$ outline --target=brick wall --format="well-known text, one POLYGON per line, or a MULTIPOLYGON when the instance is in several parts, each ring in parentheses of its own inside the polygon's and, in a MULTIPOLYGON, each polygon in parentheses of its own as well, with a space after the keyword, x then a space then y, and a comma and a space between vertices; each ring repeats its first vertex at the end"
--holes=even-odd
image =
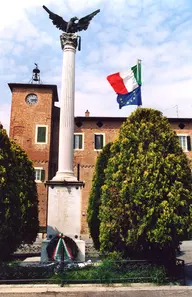
POLYGON ((75 166, 74 170, 76 174, 77 164, 80 164, 80 180, 85 181, 85 186, 82 190, 81 216, 81 231, 82 235, 88 234, 87 217, 87 207, 88 203, 89 195, 91 189, 93 174, 94 173, 96 160, 100 152, 95 150, 94 149, 94 133, 100 133, 104 134, 105 144, 106 144, 114 140, 117 136, 121 125, 124 119, 115 120, 111 121, 112 120, 105 120, 101 121, 103 125, 99 128, 97 124, 99 120, 88 118, 90 119, 83 118, 85 119, 81 121, 82 125, 79 129, 75 124, 75 133, 84 133, 84 150, 74 150, 74 166, 75 166))
MULTIPOLYGON (((34 167, 42 167, 45 171, 45 180, 47 180, 49 176, 48 177, 50 162, 50 145, 51 133, 52 121, 53 99, 53 92, 52 88, 44 88, 38 85, 20 85, 10 84, 12 92, 12 105, 11 109, 10 130, 10 138, 16 141, 27 153, 30 160, 32 160, 34 167), (48 130, 47 139, 47 144, 38 144, 35 142, 36 136, 36 124, 41 125, 46 125, 48 130), (26 104, 25 99, 29 93, 33 93, 37 94, 38 98, 38 104, 26 104)), ((44 183, 38 182, 37 185, 39 204, 39 216, 40 226, 46 226, 47 198, 47 190, 44 185, 44 183)))
MULTIPOLYGON (((183 122, 182 119, 178 119, 173 121, 173 120, 170 119, 170 124, 172 128, 176 133, 176 134, 183 135, 181 134, 190 136, 191 144, 192 142, 192 120, 190 119, 185 119, 183 122), (184 128, 181 129, 179 126, 179 125, 183 124, 184 124, 184 128)), ((190 159, 192 159, 192 151, 187 151, 189 152, 186 152, 187 157, 190 159)))

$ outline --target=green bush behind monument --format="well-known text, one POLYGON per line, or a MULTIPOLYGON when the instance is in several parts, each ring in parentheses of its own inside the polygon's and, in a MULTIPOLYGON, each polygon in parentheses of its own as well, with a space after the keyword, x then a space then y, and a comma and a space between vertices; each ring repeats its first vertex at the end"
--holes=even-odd
POLYGON ((104 183, 105 175, 104 171, 107 166, 108 161, 110 156, 110 151, 111 143, 108 143, 103 149, 97 159, 95 170, 92 183, 92 186, 89 199, 88 206, 87 214, 87 218, 89 229, 90 234, 93 240, 94 246, 98 251, 100 247, 99 236, 100 220, 98 215, 101 202, 101 188, 104 183))
POLYGON ((24 151, 14 142, 9 140, 9 139, 5 131, 1 125, 0 130, 0 260, 6 260, 18 247, 21 243, 32 243, 36 238, 39 226, 38 221, 38 207, 37 192, 34 177, 34 170, 31 162, 24 151))
MULTIPOLYGON (((175 132, 171 128, 167 118, 162 116, 161 112, 152 109, 142 108, 138 108, 123 124, 120 129, 119 137, 113 144, 110 149, 110 156, 107 163, 100 193, 99 201, 100 205, 98 211, 100 223, 99 235, 100 251, 106 255, 110 254, 119 253, 124 257, 152 259, 171 259, 175 258, 175 252, 184 236, 192 230, 192 182, 191 171, 188 160, 185 154, 182 150, 175 132)), ((93 183, 93 187, 98 186, 93 183)))

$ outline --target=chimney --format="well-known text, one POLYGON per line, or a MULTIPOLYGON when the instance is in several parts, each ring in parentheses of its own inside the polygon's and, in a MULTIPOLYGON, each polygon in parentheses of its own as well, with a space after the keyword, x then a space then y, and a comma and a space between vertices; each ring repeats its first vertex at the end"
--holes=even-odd
POLYGON ((89 117, 90 113, 88 110, 86 110, 85 115, 85 117, 89 117))

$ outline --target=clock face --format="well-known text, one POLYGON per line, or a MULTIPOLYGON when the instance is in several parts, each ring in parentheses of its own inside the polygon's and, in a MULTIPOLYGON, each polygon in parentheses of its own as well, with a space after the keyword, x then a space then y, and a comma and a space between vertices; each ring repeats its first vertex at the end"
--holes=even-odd
POLYGON ((27 95, 26 99, 26 103, 29 104, 36 104, 38 100, 38 98, 36 94, 30 94, 28 95, 27 95))

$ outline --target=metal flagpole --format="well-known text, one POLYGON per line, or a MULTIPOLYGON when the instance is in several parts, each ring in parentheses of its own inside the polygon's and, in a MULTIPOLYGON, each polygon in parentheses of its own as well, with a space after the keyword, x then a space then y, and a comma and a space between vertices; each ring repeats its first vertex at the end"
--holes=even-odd
POLYGON ((137 82, 139 82, 139 59, 137 59, 137 82))
POLYGON ((137 59, 137 81, 140 86, 141 84, 141 60, 139 59, 137 59))
MULTIPOLYGON (((137 81, 139 86, 141 86, 141 60, 139 59, 137 59, 137 81)), ((137 105, 137 108, 141 107, 139 106, 141 105, 137 105)))

